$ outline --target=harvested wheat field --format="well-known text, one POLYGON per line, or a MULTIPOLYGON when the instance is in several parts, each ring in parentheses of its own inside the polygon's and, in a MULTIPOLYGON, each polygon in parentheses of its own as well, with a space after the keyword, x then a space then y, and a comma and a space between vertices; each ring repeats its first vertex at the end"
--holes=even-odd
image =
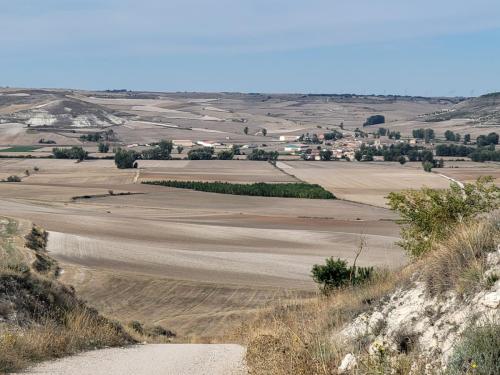
POLYGON ((250 182, 261 181, 276 182, 295 181, 293 177, 267 163, 240 161, 162 161, 141 162, 138 170, 117 170, 110 160, 95 160, 78 163, 67 160, 2 159, 0 169, 7 174, 21 174, 27 169, 31 171, 19 184, 0 184, 0 202, 4 215, 29 219, 50 231, 49 251, 60 263, 63 270, 61 280, 74 286, 82 297, 105 314, 119 319, 161 323, 180 334, 203 338, 223 335, 260 308, 282 299, 313 295, 316 290, 309 273, 312 265, 332 256, 353 260, 361 235, 366 239, 367 246, 359 258, 359 264, 394 267, 406 262, 402 252, 395 244, 399 234, 394 215, 386 209, 338 200, 318 200, 237 196, 208 193, 140 184, 143 175, 153 175, 160 179, 183 178, 195 180, 211 180, 250 182))
POLYGON ((337 197, 345 200, 383 207, 387 204, 386 197, 390 192, 413 188, 418 189, 424 186, 432 188, 448 188, 450 181, 436 174, 424 172, 421 168, 417 169, 406 166, 402 166, 398 163, 354 162, 332 162, 328 163, 314 162, 301 162, 294 162, 278 163, 278 165, 295 177, 310 183, 317 183, 334 193, 337 197))

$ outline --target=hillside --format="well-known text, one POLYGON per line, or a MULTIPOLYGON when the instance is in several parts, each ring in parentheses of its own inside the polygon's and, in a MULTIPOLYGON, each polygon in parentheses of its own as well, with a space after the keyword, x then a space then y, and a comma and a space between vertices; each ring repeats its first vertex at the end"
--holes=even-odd
MULTIPOLYGON (((497 214, 484 215, 485 211, 497 210, 500 197, 498 188, 467 185, 464 190, 456 187, 446 192, 427 190, 398 194, 392 197, 406 223, 402 227, 403 247, 413 254, 411 263, 397 271, 377 270, 369 282, 333 289, 314 300, 285 303, 272 311, 262 312, 261 317, 243 327, 242 338, 248 347, 246 359, 251 372, 256 375, 315 374, 364 374, 463 375, 467 374, 490 375, 500 373, 500 250, 498 246, 500 238, 500 219, 497 214), (426 226, 434 220, 439 220, 439 226, 426 226), (413 207, 405 214, 403 207, 413 207), (423 248, 427 251, 417 255, 423 248)), ((331 277, 337 280, 341 274, 332 270, 331 277)))
POLYGON ((88 307, 76 295, 73 289, 65 286, 56 280, 58 269, 57 264, 46 254, 45 247, 47 238, 46 232, 36 227, 31 228, 28 222, 2 218, 0 224, 0 372, 8 372, 23 368, 30 363, 70 354, 84 350, 129 344, 134 341, 120 325, 103 317, 95 310, 88 307))
POLYGON ((468 120, 473 124, 479 126, 500 126, 500 93, 491 93, 475 98, 471 98, 454 105, 449 109, 427 116, 426 121, 431 122, 437 122, 463 119, 468 120))

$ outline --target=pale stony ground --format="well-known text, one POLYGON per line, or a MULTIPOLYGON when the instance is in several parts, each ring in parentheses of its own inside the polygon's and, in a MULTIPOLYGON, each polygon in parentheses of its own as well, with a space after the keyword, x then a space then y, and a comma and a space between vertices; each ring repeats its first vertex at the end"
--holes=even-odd
POLYGON ((223 345, 195 344, 150 344, 124 348, 115 348, 92 351, 74 356, 40 364, 22 374, 55 375, 61 374, 84 375, 149 375, 153 374, 172 375, 241 375, 248 374, 244 362, 244 348, 238 345, 227 344, 223 345))

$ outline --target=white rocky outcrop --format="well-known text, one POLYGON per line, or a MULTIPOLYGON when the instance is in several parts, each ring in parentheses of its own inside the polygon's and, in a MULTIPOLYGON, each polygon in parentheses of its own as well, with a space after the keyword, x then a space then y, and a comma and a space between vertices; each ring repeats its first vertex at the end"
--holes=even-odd
MULTIPOLYGON (((353 342, 362 339, 369 342, 369 352, 374 354, 382 350, 395 353, 407 351, 409 347, 417 348, 420 355, 427 358, 430 362, 440 367, 445 366, 452 352, 453 346, 465 328, 473 321, 477 323, 484 321, 500 318, 500 279, 493 283, 496 278, 492 275, 500 276, 500 250, 489 254, 486 261, 488 270, 484 275, 484 285, 489 285, 484 289, 467 297, 462 298, 452 291, 440 296, 431 297, 427 291, 425 283, 418 280, 417 274, 412 286, 398 289, 382 303, 371 311, 360 315, 335 336, 335 341, 340 340, 346 343, 353 342), (486 282, 487 277, 490 282, 486 282)), ((341 366, 345 373, 348 363, 356 363, 349 353, 342 362, 345 366, 341 366)))

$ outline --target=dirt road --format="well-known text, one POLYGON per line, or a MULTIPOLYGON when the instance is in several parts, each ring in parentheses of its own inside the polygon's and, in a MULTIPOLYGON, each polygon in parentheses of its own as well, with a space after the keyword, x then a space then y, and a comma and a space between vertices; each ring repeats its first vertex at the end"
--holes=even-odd
POLYGON ((116 348, 93 351, 55 361, 43 363, 33 368, 24 374, 39 374, 54 375, 61 374, 84 375, 148 375, 152 374, 173 375, 238 375, 248 374, 243 363, 244 348, 238 345, 230 344, 223 345, 205 344, 155 344, 153 345, 143 345, 126 348, 116 348))

